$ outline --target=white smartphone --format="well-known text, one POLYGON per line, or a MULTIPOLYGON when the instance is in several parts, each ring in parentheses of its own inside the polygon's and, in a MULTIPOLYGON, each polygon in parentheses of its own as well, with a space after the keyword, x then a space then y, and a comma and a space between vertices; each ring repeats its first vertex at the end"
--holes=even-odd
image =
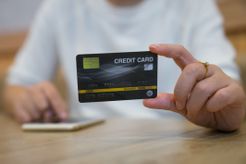
POLYGON ((95 125, 105 122, 105 119, 93 118, 84 118, 80 120, 70 120, 65 122, 53 123, 26 123, 21 126, 22 130, 27 131, 75 131, 80 129, 89 127, 95 125))

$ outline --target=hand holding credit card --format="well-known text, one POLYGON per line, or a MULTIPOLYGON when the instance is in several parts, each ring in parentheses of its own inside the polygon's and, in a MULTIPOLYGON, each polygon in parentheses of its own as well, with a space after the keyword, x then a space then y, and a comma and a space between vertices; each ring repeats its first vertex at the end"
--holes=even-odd
POLYGON ((77 69, 78 91, 79 99, 80 103, 87 102, 114 101, 119 100, 146 99, 151 98, 155 98, 157 95, 157 67, 158 59, 157 55, 148 51, 142 52, 113 53, 95 54, 85 54, 77 55, 77 69))

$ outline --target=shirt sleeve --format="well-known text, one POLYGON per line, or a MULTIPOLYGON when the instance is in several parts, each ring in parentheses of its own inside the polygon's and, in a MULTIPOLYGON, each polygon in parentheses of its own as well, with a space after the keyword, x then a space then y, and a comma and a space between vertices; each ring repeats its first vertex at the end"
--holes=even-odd
POLYGON ((54 19, 55 15, 52 6, 53 1, 49 0, 44 2, 37 15, 27 39, 23 46, 17 55, 14 62, 9 71, 7 78, 7 83, 14 85, 29 85, 37 83, 41 81, 47 80, 51 80, 55 73, 57 66, 58 61, 56 53, 56 46, 55 27, 55 23, 54 19))
POLYGON ((238 80, 240 79, 239 71, 236 64, 235 59, 235 51, 228 39, 226 38, 223 25, 223 20, 221 15, 214 0, 200 0, 194 7, 196 8, 193 14, 193 25, 190 32, 191 37, 190 41, 191 45, 191 52, 195 55, 198 60, 205 61, 209 62, 209 63, 218 65, 226 74, 235 79, 238 80))

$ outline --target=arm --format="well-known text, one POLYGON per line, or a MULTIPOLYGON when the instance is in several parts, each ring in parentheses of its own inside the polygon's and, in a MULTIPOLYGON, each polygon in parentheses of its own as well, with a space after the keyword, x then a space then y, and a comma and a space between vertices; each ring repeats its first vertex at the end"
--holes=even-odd
POLYGON ((58 61, 56 54, 56 39, 54 15, 52 6, 55 6, 47 1, 40 10, 34 23, 32 29, 26 42, 17 57, 9 73, 5 89, 4 96, 6 111, 12 115, 16 119, 20 122, 25 122, 45 120, 51 120, 51 115, 56 114, 61 119, 65 119, 67 116, 67 111, 64 103, 54 86, 49 82, 52 78, 56 70, 58 61))

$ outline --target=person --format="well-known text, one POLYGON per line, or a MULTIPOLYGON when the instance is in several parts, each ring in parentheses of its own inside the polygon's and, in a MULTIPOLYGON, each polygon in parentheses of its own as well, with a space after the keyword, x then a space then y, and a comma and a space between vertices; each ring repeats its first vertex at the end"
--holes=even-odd
POLYGON ((245 95, 239 81, 240 80, 238 70, 234 61, 235 53, 232 47, 226 38, 223 29, 223 20, 213 0, 200 0, 196 1, 188 0, 183 1, 175 0, 82 0, 48 0, 42 6, 36 18, 29 36, 11 68, 8 76, 4 95, 7 112, 20 122, 42 121, 65 120, 70 116, 105 117, 161 118, 168 113, 157 110, 149 110, 149 108, 168 110, 179 113, 195 124, 214 129, 225 131, 233 131, 239 129, 245 114, 244 103, 245 95), (148 50, 165 57, 159 57, 158 76, 158 89, 160 93, 156 99, 126 101, 87 103, 79 104, 77 94, 76 64, 75 56, 79 54, 136 51, 148 50), (69 92, 69 106, 65 103, 52 82, 53 77, 59 65, 63 69, 69 92), (167 59, 172 58, 175 62, 167 59))

